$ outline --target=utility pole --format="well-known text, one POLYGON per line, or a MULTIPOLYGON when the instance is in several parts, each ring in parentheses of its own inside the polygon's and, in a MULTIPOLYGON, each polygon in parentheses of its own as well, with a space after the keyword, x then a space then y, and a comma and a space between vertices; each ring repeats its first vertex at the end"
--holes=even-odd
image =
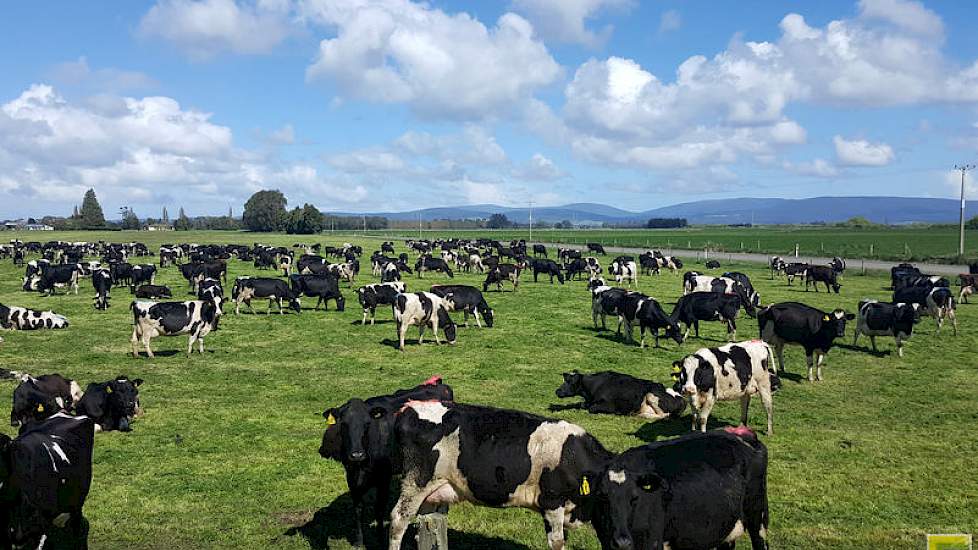
POLYGON ((959 224, 959 256, 964 257, 964 241, 965 207, 966 203, 965 198, 965 180, 967 171, 973 170, 977 167, 973 164, 965 164, 961 165, 955 165, 953 169, 961 171, 960 211, 959 224))
POLYGON ((366 224, 365 215, 363 215, 362 218, 363 223, 363 227, 364 235, 366 235, 367 228, 366 224))

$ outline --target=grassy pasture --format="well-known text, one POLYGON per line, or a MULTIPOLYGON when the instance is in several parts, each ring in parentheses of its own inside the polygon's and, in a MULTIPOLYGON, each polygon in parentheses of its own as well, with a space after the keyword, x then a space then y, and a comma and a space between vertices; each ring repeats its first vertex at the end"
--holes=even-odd
MULTIPOLYGON (((703 325, 702 340, 641 351, 591 327, 589 298, 580 281, 554 286, 525 277, 518 292, 487 293, 498 323, 494 329, 460 328, 457 346, 416 345, 417 330, 409 331, 407 352, 399 353, 389 310, 379 311, 377 326, 359 326, 360 311, 352 291, 346 291, 347 312, 225 316, 218 331, 207 338, 205 355, 184 356, 186 337, 154 339, 155 360, 129 356, 129 290, 115 288, 108 312, 94 311, 90 281, 84 279, 80 295, 43 297, 20 290, 22 272, 6 260, 0 266, 0 303, 55 310, 68 316, 73 326, 63 331, 3 333, 0 366, 37 373, 60 372, 85 384, 122 374, 145 379, 140 396, 146 412, 129 434, 103 433, 96 437, 94 485, 86 507, 92 527, 92 549, 222 548, 347 549, 352 517, 341 465, 319 458, 317 451, 325 425, 320 412, 353 396, 370 396, 413 385, 433 374, 443 375, 460 401, 521 409, 578 422, 614 451, 687 432, 690 420, 652 422, 573 411, 548 414, 562 371, 611 369, 666 382, 672 361, 703 346, 721 344, 726 335, 718 322, 703 325)), ((850 346, 853 331, 827 358, 824 383, 803 382, 804 356, 799 348, 788 348, 784 388, 775 396, 775 436, 762 438, 769 448, 772 548, 825 549, 923 549, 925 533, 978 531, 978 476, 973 474, 978 452, 978 386, 975 382, 977 305, 962 305, 959 310, 960 334, 934 336, 934 322, 925 319, 899 359, 892 339, 879 338, 881 355, 850 346)), ((529 511, 488 509, 459 504, 449 513, 450 543, 454 548, 546 548, 542 519, 529 511)), ((795 299, 827 309, 842 306, 851 311, 861 297, 887 298, 885 275, 847 275, 840 295, 819 294, 769 278, 763 265, 724 265, 750 274, 765 303, 795 299)), ((368 255, 378 241, 338 236, 300 236, 215 233, 45 233, 43 239, 144 241, 154 250, 162 241, 271 243, 360 241, 368 255)), ((680 276, 641 277, 639 287, 671 308, 681 291, 680 276)), ((738 403, 718 403, 711 421, 718 426, 739 422, 738 403)), ((593 532, 588 527, 570 534, 570 549, 598 548, 593 532)), ((187 288, 175 267, 157 277, 182 297, 187 288)), ((422 281, 408 275, 408 290, 420 290, 445 279, 434 274, 422 281)), ((742 340, 757 336, 756 321, 743 317, 738 324, 742 340)), ((231 261, 229 277, 257 273, 250 264, 231 261)), ((764 426, 764 412, 758 401, 751 408, 751 426, 764 426)), ((455 282, 480 285, 481 276, 459 275, 455 282)), ((11 401, 0 398, 0 417, 7 418, 11 401)), ((359 283, 376 282, 366 264, 359 283)), ((15 384, 4 380, 0 385, 8 397, 15 384)))
MULTIPOLYGON (((958 228, 946 226, 913 226, 893 228, 852 228, 797 226, 764 226, 748 228, 734 228, 722 226, 696 226, 683 229, 556 230, 546 229, 533 231, 535 242, 578 244, 598 242, 608 246, 671 248, 702 250, 707 246, 712 250, 731 252, 753 252, 784 255, 793 254, 796 242, 801 256, 819 256, 889 260, 933 261, 938 262, 955 258, 958 250, 958 228)), ((433 230, 424 232, 430 239, 434 236, 485 236, 488 232, 484 230, 433 230)), ((966 231, 966 258, 978 257, 978 231, 966 231)), ((528 237, 527 229, 517 230, 501 230, 492 232, 493 237, 502 240, 528 237)), ((384 234, 416 238, 419 232, 415 230, 388 230, 384 234)))

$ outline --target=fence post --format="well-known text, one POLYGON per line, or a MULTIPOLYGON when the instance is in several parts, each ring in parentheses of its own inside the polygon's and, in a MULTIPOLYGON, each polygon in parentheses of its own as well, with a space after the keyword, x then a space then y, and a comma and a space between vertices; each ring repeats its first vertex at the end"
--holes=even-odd
POLYGON ((448 505, 442 504, 435 507, 428 505, 424 505, 419 512, 418 519, 417 546, 418 550, 448 550, 447 531, 447 521, 448 505))
POLYGON ((794 254, 795 258, 798 258, 799 254, 799 245, 797 242, 795 245, 795 250, 794 254))

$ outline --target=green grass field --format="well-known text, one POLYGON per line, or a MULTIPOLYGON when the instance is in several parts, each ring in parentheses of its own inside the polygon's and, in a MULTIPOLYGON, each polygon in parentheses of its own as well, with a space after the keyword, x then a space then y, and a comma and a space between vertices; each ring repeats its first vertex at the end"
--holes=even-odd
MULTIPOLYGON (((749 228, 734 228, 722 226, 696 226, 685 229, 667 230, 654 229, 533 230, 534 242, 577 244, 596 242, 606 245, 649 248, 672 248, 701 250, 708 247, 712 250, 731 252, 753 252, 783 255, 793 254, 796 243, 802 256, 832 256, 901 261, 948 261, 956 259, 958 247, 958 231, 956 227, 938 226, 914 226, 891 228, 852 228, 797 226, 765 226, 749 228)), ((489 234, 484 230, 432 230, 423 233, 428 238, 451 236, 471 237, 489 234)), ((978 231, 966 231, 966 258, 978 257, 978 231)), ((528 230, 493 230, 492 237, 504 241, 515 238, 528 238, 528 230)), ((387 230, 378 234, 417 238, 418 230, 387 230)))
MULTIPOLYGON (((498 323, 493 329, 460 328, 457 346, 416 345, 417 331, 411 328, 406 353, 395 351, 396 333, 388 310, 379 311, 377 326, 359 326, 361 314, 353 292, 346 290, 347 312, 224 316, 219 331, 208 336, 204 356, 185 357, 186 337, 154 339, 155 360, 130 357, 129 290, 115 288, 108 312, 94 311, 90 281, 84 279, 80 295, 43 297, 20 290, 22 270, 5 261, 0 266, 0 303, 52 310, 69 316, 71 327, 63 331, 2 333, 0 367, 37 373, 59 372, 85 384, 123 374, 144 379, 140 397, 145 411, 130 433, 101 433, 96 436, 94 484, 86 507, 93 549, 306 548, 348 549, 352 515, 341 464, 321 459, 317 452, 325 425, 321 412, 354 396, 367 397, 416 384, 433 374, 442 374, 460 401, 519 409, 546 415, 564 371, 612 369, 667 383, 671 362, 703 346, 720 344, 726 335, 718 322, 704 325, 703 339, 644 351, 591 328, 590 300, 582 281, 554 286, 525 277, 518 292, 487 293, 498 323)), ((923 549, 925 533, 978 532, 978 437, 975 331, 978 305, 962 305, 959 310, 960 333, 934 336, 934 321, 925 318, 906 347, 906 358, 898 359, 892 339, 880 338, 881 356, 849 347, 853 332, 827 356, 824 383, 805 382, 802 350, 789 347, 783 389, 775 395, 775 436, 760 436, 770 449, 771 548, 814 549, 923 549)), ((458 505, 450 510, 450 545, 455 548, 546 549, 542 518, 526 510, 500 510, 458 505)), ((765 303, 795 299, 827 309, 842 306, 852 311, 861 297, 887 298, 886 277, 846 275, 841 295, 816 294, 769 278, 766 266, 728 265, 750 274, 765 303)), ((581 425, 615 451, 687 432, 690 418, 648 424, 637 419, 569 411, 555 415, 581 425)), ((263 235, 236 233, 45 233, 43 239, 143 241, 155 250, 162 241, 289 244, 299 241, 336 244, 354 237, 263 235)), ((679 275, 641 277, 639 289, 659 299, 669 311, 682 290, 679 275)), ((718 403, 712 419, 718 426, 739 421, 738 403, 718 403)), ((599 548, 592 530, 585 528, 570 534, 570 549, 599 548)), ((187 289, 175 267, 157 277, 182 298, 187 289)), ((7 418, 14 382, 3 380, 0 416, 7 418)), ((756 321, 742 317, 738 329, 742 340, 757 336, 756 321)), ((229 277, 256 273, 250 264, 231 261, 229 277)), ((445 278, 408 279, 408 290, 421 290, 445 278)), ((758 402, 751 407, 751 426, 763 426, 764 411, 758 402)), ((482 277, 461 275, 455 282, 480 285, 482 277)), ((359 284, 376 282, 366 263, 359 284)), ((360 239, 368 256, 378 241, 360 239)), ((383 544, 370 538, 371 549, 383 544)))

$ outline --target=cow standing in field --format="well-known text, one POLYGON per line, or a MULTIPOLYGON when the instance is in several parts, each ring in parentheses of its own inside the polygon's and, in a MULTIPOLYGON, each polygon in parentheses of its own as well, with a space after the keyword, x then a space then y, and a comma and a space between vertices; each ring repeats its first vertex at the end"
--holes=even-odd
POLYGON ((235 302, 235 314, 240 314, 240 304, 245 303, 251 312, 255 313, 250 301, 256 298, 261 299, 268 299, 268 306, 265 313, 269 315, 272 303, 277 304, 279 313, 284 314, 282 303, 283 299, 287 301, 290 309, 301 314, 301 305, 299 294, 293 291, 285 281, 275 278, 264 278, 250 277, 237 279, 232 290, 232 298, 235 302))
POLYGON ((399 342, 399 350, 404 351, 405 338, 408 328, 412 325, 417 325, 419 329, 418 344, 422 344, 425 328, 431 326, 436 343, 440 345, 438 333, 439 328, 443 329, 448 343, 454 345, 456 341, 456 326, 449 314, 449 309, 441 297, 429 292, 401 293, 396 297, 392 308, 397 327, 399 342))
POLYGON ((396 420, 394 428, 404 469, 400 496, 391 515, 389 550, 399 550, 405 532, 423 504, 435 505, 468 502, 489 507, 523 507, 539 512, 544 518, 549 549, 563 550, 565 528, 573 527, 578 519, 576 511, 591 493, 587 473, 599 471, 614 456, 581 427, 562 421, 552 420, 523 412, 435 401, 413 401, 407 403, 396 420))
POLYGON ((633 327, 636 322, 640 325, 640 348, 644 348, 644 340, 646 329, 654 334, 655 348, 659 348, 659 330, 664 328, 666 337, 672 338, 677 344, 681 344, 683 340, 678 324, 664 312, 660 305, 655 299, 638 292, 628 292, 618 304, 617 311, 620 317, 624 322, 626 329, 625 335, 627 342, 633 342, 633 327))
POLYGON ((805 290, 808 291, 810 283, 818 293, 818 283, 823 283, 828 293, 830 289, 838 294, 841 287, 837 279, 838 273, 833 267, 827 266, 810 266, 806 272, 805 277, 805 290))
POLYGON ((487 328, 492 328, 494 321, 494 312, 488 305, 483 295, 477 288, 466 285, 433 285, 430 290, 443 299, 446 306, 451 311, 463 311, 465 325, 468 329, 468 315, 474 316, 478 327, 482 329, 482 323, 480 319, 485 320, 487 328))
POLYGON ((727 338, 732 341, 736 339, 736 319, 739 311, 744 305, 741 299, 738 295, 719 292, 694 292, 683 296, 678 300, 671 315, 673 320, 684 325, 683 342, 687 339, 691 328, 695 329, 694 336, 699 339, 699 321, 723 321, 727 328, 727 338))
POLYGON ((805 350, 809 382, 814 382, 813 368, 817 366, 817 380, 823 380, 821 370, 824 357, 832 347, 834 340, 845 335, 846 321, 854 320, 855 314, 847 314, 844 310, 838 309, 828 313, 802 303, 792 302, 783 302, 763 308, 758 314, 758 321, 761 339, 771 345, 776 353, 780 370, 785 370, 783 349, 786 344, 799 345, 805 350))
POLYGON ((968 297, 978 291, 978 274, 959 274, 960 288, 958 301, 961 303, 968 303, 968 297))
POLYGON ((615 279, 616 284, 622 284, 623 282, 627 285, 638 284, 638 268, 634 261, 617 260, 612 262, 609 268, 609 272, 615 279))
POLYGON ((542 256, 544 258, 548 257, 547 249, 545 245, 541 244, 535 244, 532 246, 533 256, 536 257, 542 256))
POLYGON ((328 300, 334 300, 337 310, 341 312, 345 310, 345 299, 340 291, 338 280, 328 272, 320 275, 300 275, 294 274, 289 278, 291 287, 292 295, 296 297, 301 296, 314 297, 318 300, 313 310, 318 310, 319 306, 323 304, 324 310, 328 310, 328 300))
POLYGON ((504 281, 510 281, 513 285, 513 293, 518 289, 519 279, 523 268, 522 264, 499 264, 488 272, 487 277, 483 284, 483 292, 487 292, 490 284, 496 284, 498 291, 502 292, 502 285, 504 281))
POLYGON ((56 288, 65 288, 67 293, 70 289, 77 295, 79 290, 78 281, 81 274, 81 270, 79 264, 68 264, 64 265, 48 265, 41 268, 39 273, 34 274, 24 279, 23 291, 38 291, 47 296, 53 293, 56 288))
POLYGON ((772 256, 769 262, 769 265, 771 274, 770 278, 773 280, 775 277, 775 275, 782 276, 785 274, 785 270, 788 264, 779 256, 772 256))
POLYGON ((747 532, 754 550, 767 550, 769 515, 767 492, 767 473, 768 457, 766 448, 750 430, 728 428, 724 430, 691 434, 630 449, 614 457, 591 485, 601 505, 595 507, 593 522, 601 547, 608 550, 681 549, 733 549, 736 540, 747 532))
POLYGON ((582 397, 584 400, 572 406, 551 407, 551 411, 561 408, 578 408, 586 410, 592 414, 612 414, 626 416, 635 416, 649 420, 656 420, 671 416, 677 416, 684 410, 686 405, 683 396, 672 389, 653 381, 636 378, 629 375, 610 371, 605 371, 592 374, 582 374, 575 370, 570 373, 563 373, 563 384, 555 391, 558 398, 582 397))
POLYGON ((534 282, 538 282, 538 275, 542 273, 548 275, 550 280, 551 285, 554 281, 555 276, 560 284, 564 284, 564 278, 559 265, 555 261, 547 259, 535 259, 531 262, 534 278, 534 282))
POLYGON ((423 278, 425 272, 431 271, 444 273, 449 278, 453 278, 454 276, 453 272, 447 262, 440 258, 435 258, 427 256, 423 256, 418 258, 415 266, 415 270, 419 278, 423 278))
POLYGON ((870 337, 873 352, 877 352, 875 336, 894 336, 896 343, 899 357, 903 357, 903 341, 910 338, 914 326, 919 320, 917 313, 918 304, 899 303, 891 304, 879 302, 875 300, 865 300, 860 302, 854 334, 853 346, 857 345, 858 337, 862 334, 870 337))
POLYGON ((402 407, 410 401, 452 401, 454 397, 451 387, 443 383, 439 377, 433 377, 414 388, 399 390, 390 395, 377 396, 363 400, 355 397, 338 407, 328 409, 322 413, 327 425, 319 452, 322 457, 338 461, 343 465, 350 495, 354 505, 355 547, 364 548, 364 535, 368 525, 364 497, 371 491, 375 492, 373 516, 376 521, 378 533, 383 537, 390 485, 395 474, 395 446, 393 425, 402 407))
POLYGON ((405 292, 406 287, 405 283, 398 281, 367 285, 356 290, 358 299, 363 311, 362 325, 366 324, 368 313, 369 311, 371 324, 375 324, 375 315, 377 306, 382 305, 393 305, 398 294, 405 292))
POLYGON ((586 243, 587 251, 592 252, 597 254, 606 255, 605 249, 601 244, 597 243, 586 243))
POLYGON ((596 286, 591 290, 592 300, 592 317, 594 329, 598 331, 598 320, 600 316, 601 323, 600 330, 606 330, 606 316, 613 315, 619 318, 617 332, 620 336, 623 319, 620 314, 620 307, 623 301, 630 291, 622 288, 603 286, 596 286))
POLYGON ((149 345, 152 338, 159 336, 174 336, 184 334, 189 334, 187 356, 191 355, 194 342, 198 342, 199 352, 203 354, 205 337, 212 331, 217 329, 220 312, 219 303, 208 301, 163 302, 158 303, 133 301, 130 306, 133 316, 133 329, 131 340, 133 357, 139 358, 138 343, 142 343, 149 358, 155 357, 149 345))
POLYGON ((944 286, 930 287, 913 286, 896 290, 893 295, 893 302, 915 304, 919 306, 918 313, 935 318, 936 328, 936 334, 939 334, 945 320, 949 319, 952 324, 954 335, 957 335, 956 306, 952 292, 949 287, 944 286))
POLYGON ((788 263, 783 270, 789 287, 792 283, 795 277, 800 277, 804 279, 808 270, 811 266, 806 263, 799 263, 796 262, 792 263, 788 263))
POLYGON ((112 284, 111 274, 108 269, 100 269, 93 272, 92 277, 92 284, 96 293, 94 299, 94 307, 98 310, 106 310, 109 306, 109 301, 112 284))
POLYGON ((773 392, 780 387, 780 379, 770 370, 774 368, 772 350, 768 344, 755 340, 746 342, 734 343, 714 348, 702 348, 695 353, 673 363, 673 375, 682 391, 688 398, 693 412, 692 429, 705 432, 710 413, 716 401, 741 400, 741 426, 747 426, 749 406, 752 395, 759 394, 767 414, 767 435, 773 434, 773 392))

